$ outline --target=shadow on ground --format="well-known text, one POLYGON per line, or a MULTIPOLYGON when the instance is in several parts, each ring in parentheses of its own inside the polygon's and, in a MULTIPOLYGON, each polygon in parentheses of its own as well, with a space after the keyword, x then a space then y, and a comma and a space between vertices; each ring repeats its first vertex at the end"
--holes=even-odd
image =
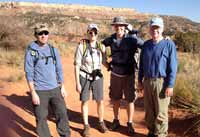
POLYGON ((37 137, 31 133, 30 133, 23 129, 27 129, 35 132, 35 127, 31 124, 23 119, 23 118, 19 116, 9 108, 1 104, 0 105, 0 112, 1 110, 0 117, 0 123, 1 127, 0 129, 0 133, 2 137, 12 137, 11 132, 11 130, 15 132, 19 135, 25 137, 37 137))
MULTIPOLYGON (((29 92, 27 92, 27 95, 23 96, 18 96, 20 95, 13 94, 9 96, 3 96, 9 101, 13 104, 21 108, 25 111, 32 115, 34 115, 33 107, 31 102, 31 98, 29 92)), ((6 113, 11 114, 9 115, 4 114, 6 115, 3 116, 9 116, 9 118, 12 117, 12 119, 8 122, 11 123, 22 123, 19 125, 21 125, 26 128, 35 132, 35 127, 32 126, 34 125, 30 125, 27 121, 22 120, 24 119, 18 116, 12 111, 4 106, 0 106, 3 107, 5 107, 0 110, 5 109, 7 110, 3 112, 6 113)), ((76 123, 82 124, 83 122, 81 113, 67 108, 69 120, 76 123)), ((35 136, 27 132, 22 129, 16 124, 9 124, 7 128, 6 126, 5 129, 6 129, 11 126, 19 135, 29 137, 33 137, 35 136)), ((89 116, 89 121, 91 128, 93 128, 97 129, 96 126, 97 126, 98 118, 93 116, 89 116)), ((127 134, 127 127, 123 126, 121 126, 119 130, 115 131, 118 132, 124 135, 129 136, 131 136, 127 134)), ((55 122, 54 114, 52 110, 50 108, 49 112, 50 111, 49 115, 48 120, 55 122)), ((75 127, 70 126, 72 127, 70 128, 81 135, 82 133, 82 129, 75 127)), ((137 133, 136 132, 135 137, 145 137, 144 135, 137 133)), ((105 121, 106 124, 109 128, 111 125, 111 121, 105 121)))

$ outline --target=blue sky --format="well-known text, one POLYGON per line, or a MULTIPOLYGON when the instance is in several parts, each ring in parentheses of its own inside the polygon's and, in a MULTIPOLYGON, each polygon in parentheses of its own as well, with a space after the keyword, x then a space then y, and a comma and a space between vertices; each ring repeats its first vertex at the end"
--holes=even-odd
MULTIPOLYGON (((188 18, 192 20, 200 23, 200 0, 11 0, 14 1, 25 1, 34 2, 53 3, 72 4, 77 4, 92 5, 105 6, 121 8, 133 8, 140 12, 151 13, 166 15, 170 15, 183 16, 188 18)), ((10 1, 8 0, 0 0, 1 1, 10 1)))

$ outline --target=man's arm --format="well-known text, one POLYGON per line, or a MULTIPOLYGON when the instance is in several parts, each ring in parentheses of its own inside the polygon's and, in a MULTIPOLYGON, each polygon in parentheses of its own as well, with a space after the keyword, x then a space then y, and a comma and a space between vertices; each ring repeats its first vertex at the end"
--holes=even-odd
POLYGON ((80 66, 79 65, 75 65, 74 71, 75 75, 76 89, 77 92, 81 93, 82 88, 80 82, 80 75, 79 77, 80 73, 80 66))
POLYGON ((36 92, 34 86, 33 78, 34 76, 34 61, 29 51, 27 49, 25 56, 24 65, 24 69, 27 81, 27 82, 29 89, 29 90, 31 94, 32 99, 32 103, 35 105, 39 105, 40 104, 40 100, 39 97, 36 92))
POLYGON ((64 79, 62 65, 60 56, 57 48, 54 48, 55 52, 56 62, 56 73, 58 78, 58 82, 59 84, 63 84, 64 83, 64 79))
POLYGON ((75 52, 74 59, 74 71, 75 79, 76 87, 76 91, 79 93, 81 93, 82 88, 80 82, 80 67, 82 64, 83 50, 83 45, 81 42, 77 47, 75 52))
POLYGON ((142 58, 143 54, 144 51, 142 49, 140 56, 139 68, 138 77, 138 89, 141 90, 143 89, 143 83, 144 71, 143 68, 144 70, 143 66, 144 68, 143 63, 143 56, 142 58))
POLYGON ((27 81, 27 82, 29 89, 29 90, 31 94, 32 99, 32 103, 35 105, 40 105, 40 99, 37 93, 36 92, 34 87, 34 83, 30 81, 27 81))
POLYGON ((108 71, 111 70, 111 64, 112 58, 111 47, 113 40, 112 42, 112 38, 114 35, 113 33, 112 36, 108 37, 101 42, 105 45, 106 59, 103 63, 103 64, 107 69, 108 71))
POLYGON ((135 40, 136 38, 136 43, 138 47, 138 48, 142 48, 142 47, 144 44, 144 40, 143 40, 139 37, 138 36, 134 36, 135 40))
POLYGON ((102 43, 102 65, 103 63, 104 67, 108 68, 106 69, 108 70, 110 66, 110 62, 112 62, 108 60, 112 57, 110 57, 111 55, 110 47, 105 47, 104 43, 103 45, 102 43))
POLYGON ((167 82, 166 84, 168 84, 165 86, 169 87, 173 87, 175 82, 177 70, 177 60, 176 47, 174 43, 172 42, 170 42, 171 45, 170 46, 169 57, 167 65, 167 82))
POLYGON ((177 69, 177 62, 176 47, 175 45, 172 41, 168 44, 170 44, 169 59, 167 65, 167 72, 166 83, 166 87, 167 87, 165 91, 166 96, 169 97, 173 95, 173 89, 176 77, 177 69))
POLYGON ((130 34, 129 37, 130 39, 131 37, 131 41, 132 40, 134 44, 136 44, 138 48, 142 48, 142 47, 144 44, 144 40, 139 37, 137 37, 139 36, 135 34, 134 36, 134 34, 130 34))
POLYGON ((55 52, 56 60, 56 73, 58 78, 58 82, 60 85, 61 91, 61 95, 62 93, 63 98, 67 96, 67 93, 65 89, 64 82, 64 77, 63 72, 61 59, 59 54, 58 50, 54 48, 55 52))
POLYGON ((106 45, 104 46, 106 47, 111 46, 112 42, 112 38, 114 34, 112 36, 105 38, 102 42, 102 44, 106 45))

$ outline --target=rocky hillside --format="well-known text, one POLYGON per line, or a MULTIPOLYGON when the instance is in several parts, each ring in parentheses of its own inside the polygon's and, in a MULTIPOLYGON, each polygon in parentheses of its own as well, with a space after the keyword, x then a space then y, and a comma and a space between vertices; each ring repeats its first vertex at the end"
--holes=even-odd
MULTIPOLYGON (((66 40, 64 41, 78 41, 82 37, 83 37, 86 31, 86 27, 88 23, 94 22, 98 24, 100 28, 101 32, 101 38, 102 38, 112 33, 112 29, 110 26, 111 21, 114 16, 118 16, 120 15, 125 17, 129 23, 133 24, 134 27, 140 31, 141 36, 145 38, 148 37, 148 21, 150 17, 155 15, 145 13, 141 13, 133 9, 119 8, 114 8, 98 6, 91 6, 75 5, 71 4, 67 5, 57 4, 43 4, 35 3, 13 2, 0 2, 0 17, 1 19, 0 26, 4 31, 9 30, 13 32, 12 34, 19 31, 22 35, 30 37, 33 35, 32 29, 35 23, 40 22, 47 22, 50 28, 51 33, 56 37, 61 38, 66 40)), ((163 15, 165 22, 166 28, 166 32, 173 35, 176 31, 185 32, 191 31, 194 32, 200 32, 200 23, 195 23, 188 19, 181 17, 171 16, 167 16, 163 15)), ((0 36, 2 31, 1 30, 0 36)))
POLYGON ((59 14, 71 16, 77 16, 90 18, 95 19, 110 19, 114 16, 119 16, 117 15, 125 16, 129 18, 139 15, 141 16, 140 18, 142 19, 146 17, 146 15, 145 14, 141 14, 134 10, 135 9, 119 8, 114 8, 99 6, 90 6, 78 5, 68 4, 70 5, 56 4, 33 3, 17 2, 11 2, 9 3, 0 3, 0 7, 6 9, 14 9, 15 13, 26 13, 34 11, 43 14, 50 14, 54 13, 55 14, 59 14))

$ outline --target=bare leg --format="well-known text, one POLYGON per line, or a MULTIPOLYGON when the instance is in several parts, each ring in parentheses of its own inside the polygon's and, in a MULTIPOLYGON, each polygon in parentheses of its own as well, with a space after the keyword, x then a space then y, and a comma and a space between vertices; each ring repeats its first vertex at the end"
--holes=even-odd
POLYGON ((102 99, 101 101, 97 101, 97 109, 99 120, 99 122, 102 122, 103 121, 104 113, 104 103, 102 99))
POLYGON ((135 103, 132 102, 128 103, 127 109, 128 121, 128 122, 132 123, 133 119, 134 108, 134 104, 135 103))
POLYGON ((133 119, 134 107, 134 103, 133 102, 129 102, 127 108, 128 120, 127 124, 128 128, 128 133, 132 135, 135 134, 135 131, 132 124, 133 119))
POLYGON ((113 101, 113 107, 114 119, 110 128, 110 130, 114 131, 118 129, 120 127, 119 118, 120 104, 120 100, 115 100, 117 101, 113 101))
POLYGON ((84 101, 86 102, 82 102, 81 107, 82 114, 83 118, 84 125, 88 125, 88 101, 84 101))
POLYGON ((113 109, 114 115, 114 119, 119 119, 120 103, 120 100, 115 100, 117 101, 113 101, 113 109))

